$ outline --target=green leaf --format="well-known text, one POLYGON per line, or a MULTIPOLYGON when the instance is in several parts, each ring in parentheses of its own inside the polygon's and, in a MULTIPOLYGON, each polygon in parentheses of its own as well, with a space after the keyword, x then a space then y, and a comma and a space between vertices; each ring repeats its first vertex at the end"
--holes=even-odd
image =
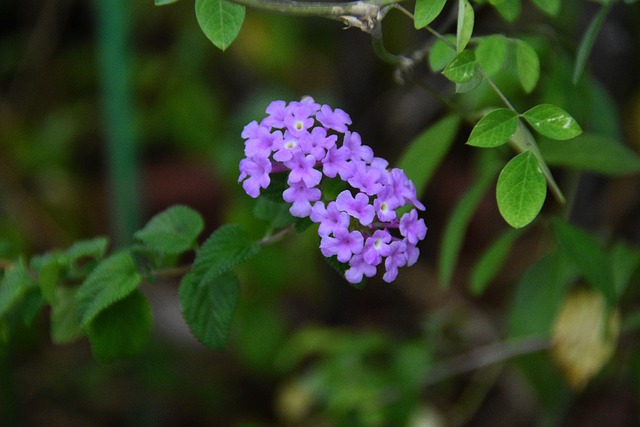
POLYGON ((196 275, 189 273, 183 279, 180 285, 179 294, 183 315, 195 337, 206 346, 215 350, 222 349, 226 346, 231 325, 231 321, 238 302, 240 292, 237 278, 231 271, 216 275, 212 272, 198 280, 196 275))
POLYGON ((481 38, 476 48, 475 53, 477 61, 486 75, 492 76, 502 68, 506 58, 508 44, 506 38, 500 35, 493 35, 481 38))
POLYGON ((515 228, 524 227, 534 220, 543 206, 546 196, 546 181, 538 160, 531 151, 526 151, 512 158, 503 169, 499 176, 496 189, 497 204, 501 214, 507 223, 515 228))
POLYGON ((244 20, 245 8, 243 5, 236 4, 226 0, 195 0, 195 8, 197 20, 202 30, 209 39, 215 46, 224 51, 232 43, 239 33, 244 20))
POLYGON ((450 45, 439 39, 435 41, 430 50, 428 59, 430 68, 435 72, 441 71, 456 57, 457 53, 453 45, 455 45, 455 37, 449 34, 443 36, 452 43, 450 45))
POLYGON ((610 254, 610 262, 614 286, 618 299, 622 296, 628 285, 634 273, 640 266, 640 249, 639 249, 628 244, 623 241, 618 241, 612 248, 610 254))
POLYGON ((515 241, 521 234, 519 230, 510 229, 504 233, 492 243, 490 247, 485 250, 482 256, 475 265, 472 271, 470 281, 470 289, 473 295, 477 296, 482 294, 488 285, 495 277, 500 269, 504 264, 515 241))
POLYGON ((521 40, 516 43, 516 61, 518 76, 522 86, 526 93, 530 93, 536 87, 540 73, 540 69, 539 58, 536 52, 527 42, 521 40))
POLYGON ((154 0, 154 4, 157 6, 159 6, 171 4, 176 2, 179 0, 154 0))
POLYGON ((545 140, 540 141, 539 147, 543 157, 550 166, 559 166, 579 170, 586 170, 603 174, 616 176, 640 173, 640 156, 630 148, 615 140, 603 136, 592 134, 582 134, 574 139, 560 143, 555 141, 545 140))
POLYGON ((120 252, 110 256, 96 266, 79 288, 76 296, 80 323, 83 328, 88 327, 98 314, 113 304, 131 294, 138 286, 141 280, 141 276, 137 271, 131 255, 127 252, 120 252))
POLYGON ((431 23, 441 12, 447 0, 416 0, 414 15, 414 25, 416 29, 423 28, 431 23))
POLYGON ((610 259, 596 239, 586 232, 560 219, 553 219, 553 227, 558 244, 563 252, 581 272, 588 283, 595 289, 601 292, 608 302, 610 306, 614 306, 617 297, 611 269, 610 259))
POLYGON ((475 74, 476 68, 475 54, 470 50, 464 50, 455 57, 446 67, 443 71, 443 74, 451 81, 458 83, 463 83, 471 80, 475 74))
POLYGON ((399 168, 405 171, 406 175, 410 178, 416 187, 416 194, 421 197, 433 174, 448 152, 460 127, 460 117, 456 115, 450 115, 438 121, 424 131, 411 142, 400 157, 398 164, 399 168))
POLYGON ((117 302, 99 314, 90 325, 88 329, 88 335, 94 357, 100 362, 109 362, 119 358, 130 357, 136 355, 142 350, 148 339, 151 326, 151 312, 149 304, 145 297, 137 290, 125 298, 117 302))
POLYGON ((551 104, 540 104, 523 113, 525 120, 539 133, 550 138, 558 140, 565 140, 573 138, 582 133, 582 129, 571 115, 559 107, 551 104))
POLYGON ((488 0, 493 5, 503 18, 509 22, 514 22, 518 17, 520 13, 521 1, 519 0, 488 0))
POLYGON ((194 281, 199 282, 203 279, 206 274, 219 275, 228 271, 240 264, 247 261, 258 253, 260 249, 259 244, 249 238, 244 228, 241 226, 233 224, 226 224, 217 229, 201 247, 194 262, 191 273, 194 277, 194 281))
POLYGON ((64 254, 68 263, 74 263, 83 258, 102 259, 108 247, 109 239, 105 237, 99 237, 89 240, 81 240, 76 242, 65 251, 64 254))
POLYGON ((474 10, 470 3, 466 0, 459 0, 458 5, 459 9, 458 14, 456 40, 457 52, 460 53, 465 49, 473 33, 474 21, 474 10))
POLYGON ((446 224, 438 260, 439 280, 443 286, 449 286, 469 223, 479 204, 487 192, 493 181, 498 167, 494 156, 493 151, 482 151, 479 160, 479 175, 475 182, 463 197, 459 201, 446 224))
POLYGON ((499 109, 493 111, 485 116, 474 126, 467 142, 468 145, 479 147, 496 147, 505 143, 515 134, 518 124, 518 114, 512 110, 506 109, 499 109))
POLYGON ((474 69, 474 73, 471 79, 465 82, 461 83, 456 83, 455 88, 455 92, 459 94, 466 93, 470 92, 478 87, 482 83, 484 79, 481 73, 476 72, 477 69, 474 69))
POLYGON ((574 85, 579 81, 583 73, 595 41, 604 21, 614 2, 607 2, 601 7, 599 11, 592 19, 580 42, 577 53, 572 80, 574 85))
POLYGON ((563 302, 571 280, 573 270, 565 257, 558 253, 550 253, 538 261, 523 274, 516 286, 515 296, 508 315, 508 334, 512 337, 525 337, 534 336, 545 337, 549 336, 556 316, 563 302))
POLYGON ((33 278, 29 274, 24 263, 20 261, 13 265, 13 266, 6 270, 0 282, 0 319, 5 316, 10 309, 24 296, 27 291, 35 285, 33 278))
POLYGON ((268 221, 270 230, 280 228, 296 222, 296 218, 291 215, 289 211, 290 204, 281 201, 277 202, 265 197, 261 196, 256 201, 253 212, 254 216, 259 219, 266 221, 268 221))
POLYGON ((554 16, 558 13, 561 4, 561 0, 533 0, 533 3, 537 6, 543 11, 550 15, 554 16))
POLYGON ((199 213, 190 208, 185 206, 178 205, 169 208, 153 217, 143 228, 135 233, 134 237, 139 240, 145 245, 155 251, 165 254, 173 255, 182 253, 196 246, 196 239, 202 231, 204 227, 204 222, 199 213))
POLYGON ((81 327, 78 316, 76 298, 77 288, 60 287, 56 289, 55 298, 51 305, 51 338, 53 343, 60 344, 71 342, 82 336, 84 332, 81 327))

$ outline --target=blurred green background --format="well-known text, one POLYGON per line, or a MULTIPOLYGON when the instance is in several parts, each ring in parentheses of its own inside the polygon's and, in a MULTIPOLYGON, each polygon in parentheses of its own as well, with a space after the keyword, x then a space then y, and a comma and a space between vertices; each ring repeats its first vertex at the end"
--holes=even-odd
MULTIPOLYGON (((638 425, 637 387, 640 368, 637 352, 623 353, 632 359, 631 371, 605 376, 599 386, 554 405, 540 398, 538 390, 513 368, 500 365, 427 386, 421 380, 432 364, 501 338, 514 282, 528 264, 519 256, 535 250, 539 237, 531 233, 515 251, 514 260, 481 299, 468 296, 468 268, 493 238, 506 228, 489 193, 471 224, 452 288, 443 291, 433 270, 443 227, 457 201, 473 180, 473 150, 464 147, 464 131, 426 191, 428 237, 421 245, 422 259, 390 285, 373 278, 363 291, 352 288, 324 263, 311 230, 265 249, 240 271, 242 293, 228 352, 214 353, 194 341, 180 316, 176 282, 164 281, 143 288, 153 306, 154 334, 145 352, 134 358, 105 366, 94 362, 87 342, 62 347, 50 344, 45 317, 30 327, 2 353, 0 425, 95 426, 349 426, 400 425, 423 426, 638 425)), ((174 203, 188 204, 204 215, 209 233, 224 222, 242 223, 258 238, 266 225, 252 219, 253 202, 236 182, 244 145, 239 135, 246 122, 263 117, 265 108, 272 99, 294 100, 306 95, 349 112, 365 143, 393 164, 410 141, 444 112, 442 105, 416 84, 399 82, 393 70, 374 56, 368 35, 319 18, 295 18, 248 10, 244 26, 236 42, 224 53, 215 49, 198 28, 191 0, 156 8, 152 2, 90 2, 74 0, 4 1, 0 5, 0 259, 8 260, 70 245, 76 239, 106 234, 119 246, 148 218, 174 203)), ((570 60, 596 4, 577 0, 566 1, 558 18, 551 19, 525 3, 521 20, 507 25, 491 8, 479 7, 475 32, 553 34, 551 48, 540 42, 546 88, 533 96, 541 100, 553 94, 587 128, 606 129, 640 149, 640 11, 637 4, 615 6, 597 41, 591 62, 599 91, 600 125, 589 122, 594 110, 578 111, 584 100, 570 91, 558 93, 550 82, 570 76, 570 60)), ((575 204, 609 209, 576 209, 577 222, 616 230, 640 242, 638 177, 605 180, 591 175, 584 177, 575 204)), ((384 20, 385 42, 391 52, 411 51, 429 39, 396 11, 384 20)), ((428 82, 440 91, 450 91, 442 76, 432 75, 428 82)), ((526 96, 515 93, 515 103, 533 105, 526 96)), ((484 101, 469 97, 470 110, 484 101)), ((558 378, 550 387, 565 387, 558 378)))

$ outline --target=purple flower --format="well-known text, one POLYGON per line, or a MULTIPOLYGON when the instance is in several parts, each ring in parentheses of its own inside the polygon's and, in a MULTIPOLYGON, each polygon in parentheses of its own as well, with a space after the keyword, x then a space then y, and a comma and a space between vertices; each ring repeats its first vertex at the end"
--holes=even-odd
POLYGON ((328 257, 336 255, 339 262, 347 262, 351 259, 352 255, 362 252, 364 239, 362 235, 359 231, 352 231, 350 232, 346 229, 337 229, 333 238, 330 235, 321 237, 320 249, 324 256, 328 257))
POLYGON ((317 160, 310 154, 305 156, 300 152, 295 153, 290 161, 283 163, 291 170, 288 177, 288 183, 290 184, 302 181, 304 182, 305 186, 309 188, 314 187, 319 184, 322 178, 322 173, 318 170, 314 169, 317 160))
POLYGON ((410 202, 417 208, 421 210, 425 209, 424 205, 418 201, 414 184, 406 175, 404 171, 397 168, 395 168, 390 171, 389 179, 393 194, 402 200, 410 202))
POLYGON ((351 119, 347 113, 342 110, 337 108, 333 111, 329 105, 323 105, 320 110, 316 115, 316 119, 326 128, 335 130, 342 133, 346 132, 348 129, 348 125, 352 123, 351 119))
POLYGON ((308 115, 305 111, 295 110, 290 112, 292 113, 285 116, 284 123, 288 131, 294 135, 299 136, 307 132, 308 129, 313 126, 314 122, 313 118, 308 116, 308 115))
POLYGON ((362 255, 365 262, 375 266, 382 262, 382 257, 388 255, 390 248, 390 244, 392 237, 390 233, 385 229, 381 230, 376 230, 373 235, 368 237, 365 242, 362 255))
POLYGON ((406 247, 406 251, 405 251, 407 259, 407 266, 411 266, 415 264, 418 260, 420 251, 417 247, 409 244, 407 244, 406 247))
POLYGON ((360 135, 356 132, 345 132, 343 142, 343 146, 349 148, 351 155, 351 159, 355 161, 359 161, 361 160, 369 163, 373 160, 374 156, 372 149, 366 145, 362 145, 360 135))
POLYGON ((410 244, 415 245, 421 240, 425 238, 427 232, 427 228, 423 219, 418 219, 418 214, 416 209, 414 209, 409 212, 404 214, 401 218, 399 228, 401 235, 407 239, 410 244))
POLYGON ((366 226, 372 223, 375 213, 375 209, 369 202, 369 197, 363 193, 357 193, 354 198, 349 190, 345 190, 339 194, 336 199, 336 204, 337 208, 347 213, 353 217, 359 220, 362 225, 366 226))
POLYGON ((347 147, 341 147, 333 146, 328 151, 322 162, 323 168, 323 172, 328 178, 333 178, 339 175, 341 179, 346 180, 353 174, 353 165, 350 161, 351 153, 347 147))
POLYGON ((309 216, 311 209, 311 203, 320 200, 321 196, 321 191, 317 188, 310 188, 306 187, 303 181, 297 183, 291 184, 291 186, 283 192, 283 199, 289 203, 293 203, 289 210, 293 216, 303 218, 309 216))
POLYGON ((258 197, 261 188, 266 188, 270 183, 271 162, 268 159, 259 157, 260 158, 246 158, 241 160, 239 167, 241 173, 237 182, 242 182, 244 179, 243 187, 248 195, 254 198, 258 197))
POLYGON ((244 152, 246 157, 261 157, 268 158, 271 154, 276 141, 280 141, 282 138, 282 132, 278 131, 271 133, 264 127, 259 127, 258 130, 253 137, 249 138, 245 143, 245 148, 244 152))
POLYGON ((349 184, 358 189, 371 196, 375 195, 382 189, 382 185, 380 181, 382 177, 382 174, 380 170, 369 166, 363 161, 357 161, 353 170, 353 174, 348 180, 349 184))
POLYGON ((263 126, 275 128, 284 128, 284 120, 288 110, 286 102, 281 100, 277 100, 270 103, 270 105, 266 108, 266 112, 268 115, 261 123, 263 126))
POLYGON ((395 209, 400 206, 396 203, 395 204, 395 199, 386 200, 378 196, 374 201, 374 206, 376 213, 377 218, 382 222, 389 222, 395 220, 397 216, 395 209))
POLYGON ((330 234, 335 234, 338 229, 348 229, 350 222, 350 218, 348 214, 337 209, 335 202, 330 202, 325 209, 324 202, 318 201, 313 206, 310 215, 311 220, 316 223, 320 223, 318 230, 318 234, 322 237, 326 236, 330 234))
POLYGON ((289 161, 293 157, 293 153, 301 150, 299 146, 299 142, 298 138, 297 138, 287 131, 282 139, 274 141, 273 149, 275 152, 273 156, 274 160, 281 162, 285 162, 289 161))
POLYGON ((359 283, 363 280, 363 276, 372 277, 376 274, 376 267, 366 262, 361 254, 357 254, 352 257, 349 263, 350 268, 345 271, 345 277, 348 282, 355 284, 359 283))
POLYGON ((312 154, 318 163, 325 157, 327 150, 335 146, 335 144, 338 136, 334 135, 327 136, 327 133, 325 129, 321 127, 314 127, 311 132, 305 135, 300 138, 300 147, 305 154, 312 154))
POLYGON ((393 281, 397 276, 399 267, 405 266, 407 262, 406 249, 406 245, 404 241, 395 240, 389 246, 389 250, 385 260, 385 267, 386 271, 383 277, 383 280, 389 283, 393 281))

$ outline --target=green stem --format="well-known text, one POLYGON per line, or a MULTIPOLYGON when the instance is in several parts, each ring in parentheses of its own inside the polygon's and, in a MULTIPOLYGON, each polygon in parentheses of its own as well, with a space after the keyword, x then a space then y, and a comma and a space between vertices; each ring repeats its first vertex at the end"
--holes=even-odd
POLYGON ((129 76, 128 31, 127 7, 129 3, 124 0, 97 0, 98 59, 102 92, 103 113, 108 177, 110 214, 115 242, 120 246, 128 242, 139 224, 139 196, 136 169, 135 139, 133 128, 133 110, 129 76))

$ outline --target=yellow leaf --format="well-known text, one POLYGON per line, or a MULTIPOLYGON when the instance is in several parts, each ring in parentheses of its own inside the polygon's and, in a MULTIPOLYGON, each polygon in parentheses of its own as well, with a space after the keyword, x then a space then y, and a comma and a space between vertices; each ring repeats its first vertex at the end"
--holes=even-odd
POLYGON ((571 293, 567 298, 555 322, 552 332, 552 340, 554 345, 552 349, 552 356, 561 369, 570 385, 577 390, 581 390, 600 370, 613 354, 620 329, 620 318, 617 310, 607 310, 606 302, 600 293, 589 290, 582 290, 571 293))

